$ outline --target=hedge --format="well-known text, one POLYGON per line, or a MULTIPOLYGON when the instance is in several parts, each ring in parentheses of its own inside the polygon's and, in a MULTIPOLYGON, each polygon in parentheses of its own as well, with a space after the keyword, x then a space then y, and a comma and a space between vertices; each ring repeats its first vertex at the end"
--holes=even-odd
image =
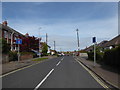
POLYGON ((110 50, 105 51, 105 53, 103 59, 104 63, 108 65, 117 67, 120 66, 120 45, 118 48, 114 48, 110 50))
MULTIPOLYGON (((100 53, 101 52, 96 52, 96 60, 97 62, 101 62, 103 59, 103 53, 102 52, 100 53)), ((88 54, 88 59, 93 61, 94 59, 94 52, 90 52, 86 53, 88 54)))
MULTIPOLYGON (((119 47, 111 49, 112 50, 106 50, 104 53, 96 52, 96 60, 97 62, 101 62, 107 65, 114 67, 120 67, 120 45, 119 47)), ((88 55, 88 59, 90 60, 94 60, 94 52, 92 51, 87 53, 88 55)))

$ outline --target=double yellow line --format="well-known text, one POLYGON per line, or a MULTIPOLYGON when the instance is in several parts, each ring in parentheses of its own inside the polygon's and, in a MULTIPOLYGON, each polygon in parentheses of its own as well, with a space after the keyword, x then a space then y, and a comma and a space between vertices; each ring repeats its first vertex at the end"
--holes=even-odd
POLYGON ((97 76, 91 71, 80 62, 76 59, 75 59, 84 69, 88 71, 91 76, 103 87, 107 89, 109 89, 109 87, 104 84, 101 80, 99 80, 97 76))

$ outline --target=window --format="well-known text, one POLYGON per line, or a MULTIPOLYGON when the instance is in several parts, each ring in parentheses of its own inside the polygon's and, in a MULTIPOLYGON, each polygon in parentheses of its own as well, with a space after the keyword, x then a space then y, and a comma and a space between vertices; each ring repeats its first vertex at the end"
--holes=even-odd
POLYGON ((15 35, 14 40, 16 40, 17 39, 15 35))
POLYGON ((4 31, 4 38, 7 38, 7 31, 4 31))
POLYGON ((11 33, 9 33, 9 39, 11 39, 11 33))

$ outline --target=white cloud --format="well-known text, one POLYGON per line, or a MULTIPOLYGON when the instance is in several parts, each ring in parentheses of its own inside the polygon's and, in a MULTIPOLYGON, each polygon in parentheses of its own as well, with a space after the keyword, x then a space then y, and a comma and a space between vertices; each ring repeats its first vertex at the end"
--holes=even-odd
POLYGON ((74 31, 78 28, 79 29, 80 43, 80 48, 82 49, 92 44, 91 39, 94 36, 96 36, 99 42, 105 39, 111 39, 117 35, 118 33, 118 19, 116 15, 115 17, 107 19, 95 20, 80 22, 75 22, 70 21, 60 20, 60 22, 58 22, 51 24, 45 24, 41 22, 44 21, 48 21, 46 20, 41 20, 39 23, 38 21, 33 19, 31 20, 9 20, 9 26, 20 32, 24 34, 28 32, 32 37, 32 35, 37 36, 39 36, 39 29, 37 28, 42 27, 42 29, 40 31, 42 33, 40 33, 43 38, 43 41, 45 41, 45 33, 48 33, 48 40, 50 41, 47 43, 51 45, 49 46, 53 46, 53 42, 55 39, 57 47, 56 45, 56 47, 59 51, 61 47, 64 50, 73 50, 77 49, 77 44, 76 31, 74 31))

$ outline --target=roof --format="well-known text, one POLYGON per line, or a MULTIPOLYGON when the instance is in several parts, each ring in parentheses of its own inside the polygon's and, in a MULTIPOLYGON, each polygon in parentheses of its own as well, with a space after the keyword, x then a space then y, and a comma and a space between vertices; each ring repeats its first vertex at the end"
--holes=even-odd
POLYGON ((117 36, 111 40, 106 43, 105 43, 103 47, 106 47, 114 45, 120 45, 120 35, 117 36))
POLYGON ((108 41, 106 40, 103 41, 97 44, 97 46, 103 47, 108 41))
POLYGON ((4 29, 5 30, 10 31, 8 32, 13 32, 22 36, 24 36, 24 35, 13 29, 8 26, 7 26, 0 24, 0 30, 4 29))
MULTIPOLYGON (((106 47, 114 45, 120 45, 120 35, 117 36, 109 41, 105 41, 107 40, 101 42, 98 44, 96 45, 102 47, 106 47)), ((93 49, 92 45, 90 46, 89 47, 84 49, 85 51, 89 51, 93 49)))
POLYGON ((93 45, 89 46, 90 47, 83 49, 86 51, 94 50, 93 49, 93 45))

